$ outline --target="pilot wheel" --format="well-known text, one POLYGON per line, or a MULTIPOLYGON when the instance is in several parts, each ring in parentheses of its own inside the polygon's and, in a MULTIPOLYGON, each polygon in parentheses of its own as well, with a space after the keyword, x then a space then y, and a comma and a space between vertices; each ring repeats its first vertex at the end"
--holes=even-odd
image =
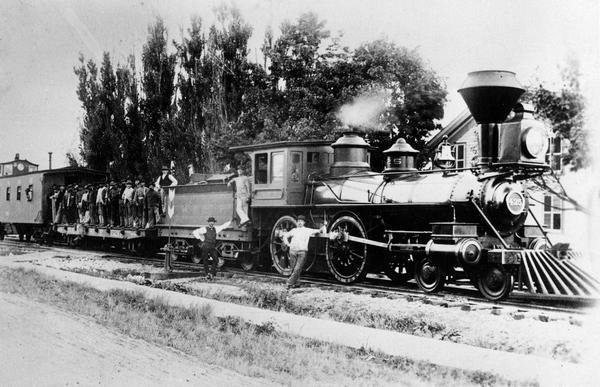
POLYGON ((443 268, 439 265, 435 263, 428 257, 424 257, 417 262, 415 269, 415 279, 418 285, 424 292, 431 293, 437 292, 443 288, 445 283, 445 274, 443 268))
POLYGON ((504 300, 510 293, 513 287, 513 282, 511 274, 506 269, 500 265, 492 264, 488 264, 481 267, 478 278, 478 287, 481 293, 488 299, 494 301, 504 300))

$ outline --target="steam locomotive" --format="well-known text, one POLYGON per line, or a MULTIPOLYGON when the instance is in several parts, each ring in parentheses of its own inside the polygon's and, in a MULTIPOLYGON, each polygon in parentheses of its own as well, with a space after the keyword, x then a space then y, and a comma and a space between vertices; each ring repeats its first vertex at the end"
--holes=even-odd
MULTIPOLYGON (((304 215, 314 227, 328 220, 328 234, 312 238, 307 271, 328 271, 341 283, 361 281, 369 273, 384 273, 394 282, 403 283, 413 278, 424 292, 436 292, 452 281, 469 280, 489 300, 502 300, 514 289, 554 297, 599 297, 600 282, 574 264, 573 252, 549 243, 545 231, 529 209, 527 180, 550 169, 545 162, 547 134, 543 124, 533 118, 531 107, 517 102, 524 91, 511 71, 480 71, 471 73, 459 91, 479 126, 480 146, 478 165, 471 168, 454 168, 451 144, 445 143, 437 150, 432 170, 416 170, 415 161, 418 152, 401 138, 386 152, 386 167, 382 173, 372 172, 369 163, 369 146, 359 134, 350 128, 333 144, 322 140, 290 141, 232 147, 232 151, 248 154, 252 164, 251 225, 243 226, 236 222, 218 233, 217 249, 223 261, 237 261, 247 270, 260 265, 288 276, 292 269, 283 240, 284 234, 296 225, 295 215, 304 215), (528 217, 534 221, 534 225, 525 224, 528 217)), ((153 229, 124 229, 84 225, 50 225, 52 232, 70 240, 118 241, 133 252, 164 245, 163 250, 174 260, 187 257, 198 263, 197 241, 191 233, 211 216, 222 222, 232 218, 234 199, 227 185, 228 175, 202 175, 195 178, 193 183, 170 188, 167 197, 168 216, 153 229)))

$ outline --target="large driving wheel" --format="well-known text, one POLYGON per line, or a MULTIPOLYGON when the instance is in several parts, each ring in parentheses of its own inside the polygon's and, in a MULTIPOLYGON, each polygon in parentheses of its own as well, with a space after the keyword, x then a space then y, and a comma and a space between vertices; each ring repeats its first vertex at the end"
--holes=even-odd
POLYGON ((481 293, 488 299, 494 301, 498 301, 506 298, 512 290, 513 286, 513 282, 511 274, 506 269, 500 265, 493 264, 489 264, 481 267, 478 278, 478 287, 481 293))
POLYGON ((414 263, 412 255, 393 255, 388 258, 383 267, 383 271, 389 279, 398 284, 404 284, 414 276, 414 263))
POLYGON ((290 262, 289 255, 289 248, 284 244, 283 239, 286 233, 297 226, 296 220, 290 216, 283 216, 277 220, 272 229, 270 241, 270 250, 273 267, 282 275, 290 275, 293 269, 290 262))
MULTIPOLYGON (((296 220, 290 216, 282 216, 277 220, 272 229, 270 241, 270 252, 273 266, 280 274, 288 276, 292 273, 293 268, 289 258, 289 249, 283 242, 283 238, 286 233, 297 226, 296 220)), ((316 254, 309 252, 307 255, 307 260, 305 264, 304 271, 310 271, 316 260, 316 254)))
POLYGON ((415 279, 420 289, 428 293, 432 293, 437 292, 444 287, 445 279, 445 274, 442 267, 435 263, 429 258, 425 257, 418 261, 415 268, 415 279))
POLYGON ((331 224, 329 231, 337 234, 336 238, 328 241, 326 252, 326 260, 330 271, 335 277, 339 281, 343 283, 350 283, 358 281, 363 278, 367 273, 367 245, 354 241, 349 240, 348 236, 366 238, 366 233, 360 221, 351 215, 346 215, 338 218, 331 224))

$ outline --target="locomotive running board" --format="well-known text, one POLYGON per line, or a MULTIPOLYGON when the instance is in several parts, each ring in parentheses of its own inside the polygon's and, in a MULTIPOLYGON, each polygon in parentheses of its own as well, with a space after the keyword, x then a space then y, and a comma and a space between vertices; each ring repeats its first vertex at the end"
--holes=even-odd
POLYGON ((564 257, 557 258, 554 251, 548 250, 523 250, 521 253, 522 260, 516 282, 517 290, 525 290, 531 293, 547 296, 561 296, 585 298, 600 298, 600 282, 575 264, 573 261, 579 255, 571 251, 567 251, 564 257))

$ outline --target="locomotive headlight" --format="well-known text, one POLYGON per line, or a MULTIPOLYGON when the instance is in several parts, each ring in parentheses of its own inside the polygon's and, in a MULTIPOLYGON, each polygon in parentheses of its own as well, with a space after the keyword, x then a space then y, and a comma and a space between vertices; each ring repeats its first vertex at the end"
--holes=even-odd
POLYGON ((525 130, 522 136, 522 143, 524 152, 528 157, 533 158, 539 158, 545 155, 548 145, 548 136, 546 132, 543 127, 534 126, 529 128, 525 130))
POLYGON ((524 211, 525 207, 525 198, 520 192, 516 191, 510 191, 505 197, 505 204, 507 209, 514 215, 519 215, 524 211))

